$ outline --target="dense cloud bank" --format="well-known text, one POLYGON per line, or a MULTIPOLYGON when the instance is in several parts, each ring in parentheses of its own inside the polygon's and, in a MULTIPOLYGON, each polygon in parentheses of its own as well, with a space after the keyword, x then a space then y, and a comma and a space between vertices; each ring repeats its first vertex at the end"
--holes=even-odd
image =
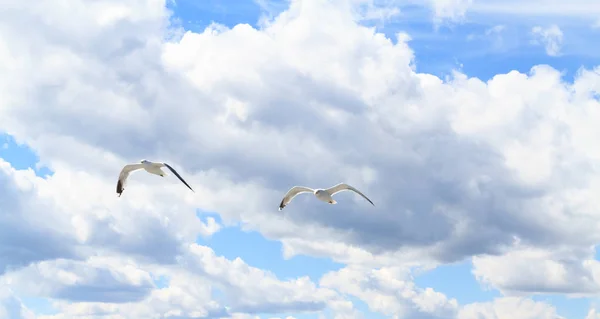
POLYGON ((214 23, 198 34, 173 27, 163 1, 65 1, 28 3, 12 0, 0 14, 0 78, 0 130, 32 148, 54 175, 43 179, 30 170, 16 170, 6 161, 0 161, 0 280, 6 288, 0 292, 0 309, 11 318, 32 318, 36 316, 24 309, 18 296, 51 297, 59 314, 37 318, 69 318, 83 314, 90 318, 198 318, 249 318, 258 313, 320 312, 329 309, 339 318, 360 318, 348 295, 365 300, 371 310, 396 318, 506 318, 558 318, 553 307, 516 296, 466 305, 429 288, 415 286, 409 275, 411 266, 428 266, 473 259, 474 276, 507 294, 540 293, 597 294, 600 280, 593 248, 600 239, 598 213, 600 118, 600 69, 581 70, 572 84, 562 80, 560 71, 541 64, 526 74, 513 71, 485 82, 456 72, 450 80, 415 72, 409 38, 401 33, 394 40, 359 24, 353 4, 338 5, 324 1, 292 1, 289 8, 259 29, 241 23, 230 29, 214 23), (283 243, 285 257, 300 254, 331 258, 348 266, 327 274, 317 283, 305 277, 284 281, 239 259, 227 260, 195 242, 197 236, 210 236, 225 226, 242 221, 244 226, 283 243), (123 197, 117 198, 113 190, 121 165, 144 158, 173 164, 197 192, 187 192, 175 179, 133 174, 123 197), (293 185, 328 187, 342 181, 358 187, 377 204, 373 207, 352 193, 340 193, 333 207, 300 195, 281 213, 276 208, 284 192, 293 185), (224 224, 196 217, 195 209, 219 212, 224 224), (170 279, 166 287, 156 286, 158 274, 170 279), (215 290, 221 292, 225 299, 215 299, 215 290))

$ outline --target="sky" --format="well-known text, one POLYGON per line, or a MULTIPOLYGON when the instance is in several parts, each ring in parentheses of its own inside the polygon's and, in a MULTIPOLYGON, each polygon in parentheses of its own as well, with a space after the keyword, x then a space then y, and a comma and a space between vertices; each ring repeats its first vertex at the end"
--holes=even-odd
POLYGON ((17 319, 145 319, 149 318, 314 319, 394 318, 401 319, 600 319, 600 257, 595 246, 600 242, 600 126, 600 40, 600 5, 592 1, 518 0, 236 0, 107 0, 9 1, 0 14, 0 279, 0 318, 17 319), (280 199, 294 184, 325 189, 343 181, 357 188, 374 201, 375 207, 351 191, 335 194, 337 205, 329 205, 302 193, 279 212, 280 199), (121 167, 144 159, 171 164, 195 190, 191 192, 171 174, 163 178, 142 172, 131 173, 121 198, 114 192, 121 167))

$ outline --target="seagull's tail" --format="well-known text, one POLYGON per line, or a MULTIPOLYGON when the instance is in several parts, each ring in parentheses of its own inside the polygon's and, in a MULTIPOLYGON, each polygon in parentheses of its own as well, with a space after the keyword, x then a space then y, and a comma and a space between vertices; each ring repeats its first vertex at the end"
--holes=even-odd
POLYGON ((332 199, 333 200, 329 201, 329 204, 337 204, 337 201, 336 201, 332 199))

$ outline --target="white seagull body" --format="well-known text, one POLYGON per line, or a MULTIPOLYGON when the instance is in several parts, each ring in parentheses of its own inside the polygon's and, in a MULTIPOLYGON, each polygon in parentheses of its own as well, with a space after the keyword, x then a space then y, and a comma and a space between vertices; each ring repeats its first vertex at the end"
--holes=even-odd
POLYGON ((338 203, 331 197, 336 193, 347 190, 352 191, 360 195, 368 201, 374 206, 373 202, 363 194, 359 191, 353 187, 345 183, 341 183, 327 189, 312 189, 307 187, 301 186, 295 186, 290 189, 286 194, 282 200, 279 206, 280 212, 296 195, 303 193, 313 193, 317 199, 330 204, 334 204, 338 203))
POLYGON ((171 166, 166 163, 152 162, 146 160, 142 160, 139 164, 129 164, 124 166, 119 174, 119 178, 117 184, 116 190, 119 197, 122 195, 127 179, 131 172, 133 172, 142 169, 149 173, 163 177, 168 174, 160 168, 166 167, 182 182, 191 190, 194 191, 187 183, 171 166))

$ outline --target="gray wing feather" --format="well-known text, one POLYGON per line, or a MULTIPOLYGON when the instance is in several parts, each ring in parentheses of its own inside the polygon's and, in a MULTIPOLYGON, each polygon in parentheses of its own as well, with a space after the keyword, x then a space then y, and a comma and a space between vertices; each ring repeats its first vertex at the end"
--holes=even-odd
POLYGON ((302 186, 294 186, 286 193, 279 206, 279 210, 281 211, 295 196, 301 193, 310 193, 314 192, 314 190, 310 188, 302 186))
POLYGON ((368 201, 374 206, 375 206, 373 202, 366 196, 358 190, 355 188, 349 185, 344 183, 340 183, 326 190, 329 194, 333 196, 335 194, 339 192, 349 190, 354 192, 360 195, 368 201))
POLYGON ((119 175, 118 181, 117 184, 116 191, 119 197, 122 195, 127 179, 130 174, 130 173, 143 168, 143 164, 128 164, 123 167, 119 175))

